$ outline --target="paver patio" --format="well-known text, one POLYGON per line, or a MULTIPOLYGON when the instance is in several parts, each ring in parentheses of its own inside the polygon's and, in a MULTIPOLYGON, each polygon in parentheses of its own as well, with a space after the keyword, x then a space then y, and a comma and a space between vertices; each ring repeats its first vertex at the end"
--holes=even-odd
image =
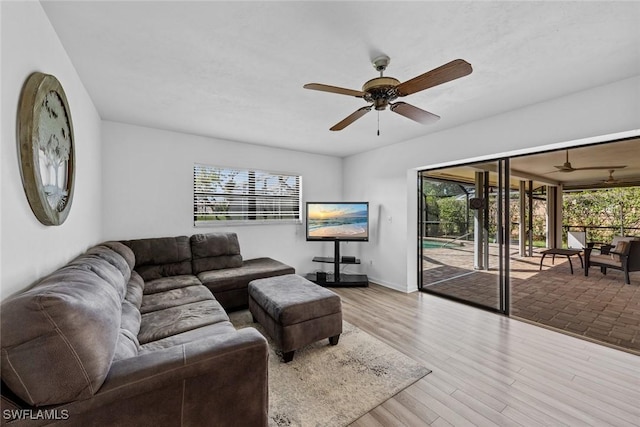
MULTIPOLYGON (((574 275, 571 275, 567 259, 563 257, 556 257, 554 266, 550 257, 546 257, 541 272, 539 268, 541 255, 535 252, 533 257, 521 257, 512 249, 510 276, 511 280, 511 315, 520 318, 640 354, 640 272, 631 273, 631 285, 624 284, 623 273, 610 269, 605 277, 597 268, 592 268, 586 278, 577 257, 573 258, 574 275)), ((471 243, 465 246, 424 249, 423 254, 423 285, 434 291, 492 307, 497 307, 499 296, 497 286, 497 255, 495 246, 490 251, 490 270, 473 270, 473 247, 471 243)))

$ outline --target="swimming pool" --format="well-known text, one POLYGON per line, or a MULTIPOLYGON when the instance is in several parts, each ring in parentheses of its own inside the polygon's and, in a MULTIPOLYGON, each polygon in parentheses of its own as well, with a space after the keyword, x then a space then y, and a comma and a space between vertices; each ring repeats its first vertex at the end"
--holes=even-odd
POLYGON ((434 248, 440 248, 443 246, 444 242, 435 241, 431 240, 423 240, 422 243, 422 247, 423 249, 434 248))

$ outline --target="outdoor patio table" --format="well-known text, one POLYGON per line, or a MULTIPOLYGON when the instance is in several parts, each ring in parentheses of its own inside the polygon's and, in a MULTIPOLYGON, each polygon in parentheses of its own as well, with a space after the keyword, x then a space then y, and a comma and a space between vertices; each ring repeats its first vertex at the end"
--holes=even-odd
POLYGON ((555 248, 552 248, 541 251, 542 257, 540 263, 540 271, 542 268, 543 261, 546 255, 552 255, 552 264, 554 264, 556 254, 557 255, 561 255, 566 256, 569 261, 571 274, 573 274, 573 269, 572 265, 571 256, 577 255, 579 258, 581 263, 581 267, 584 268, 583 260, 581 254, 583 250, 577 249, 567 249, 555 248))

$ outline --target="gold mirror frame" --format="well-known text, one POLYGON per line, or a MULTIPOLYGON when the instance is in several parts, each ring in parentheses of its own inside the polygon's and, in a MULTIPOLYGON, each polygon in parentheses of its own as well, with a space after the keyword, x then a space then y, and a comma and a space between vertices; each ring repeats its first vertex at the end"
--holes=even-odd
POLYGON ((75 177, 75 144, 72 121, 66 95, 60 83, 54 76, 36 72, 29 76, 23 87, 20 99, 17 121, 17 138, 19 146, 20 170, 24 189, 32 211, 41 223, 47 225, 61 225, 67 218, 72 203, 75 177))

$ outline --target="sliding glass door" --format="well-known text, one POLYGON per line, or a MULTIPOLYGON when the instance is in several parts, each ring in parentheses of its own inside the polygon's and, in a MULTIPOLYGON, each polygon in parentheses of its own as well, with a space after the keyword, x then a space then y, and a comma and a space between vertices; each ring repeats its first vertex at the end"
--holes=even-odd
POLYGON ((419 175, 418 249, 419 255, 419 288, 423 291, 439 295, 505 314, 509 312, 509 260, 511 227, 509 209, 510 188, 509 159, 501 159, 496 161, 477 163, 441 169, 422 171, 419 175))

